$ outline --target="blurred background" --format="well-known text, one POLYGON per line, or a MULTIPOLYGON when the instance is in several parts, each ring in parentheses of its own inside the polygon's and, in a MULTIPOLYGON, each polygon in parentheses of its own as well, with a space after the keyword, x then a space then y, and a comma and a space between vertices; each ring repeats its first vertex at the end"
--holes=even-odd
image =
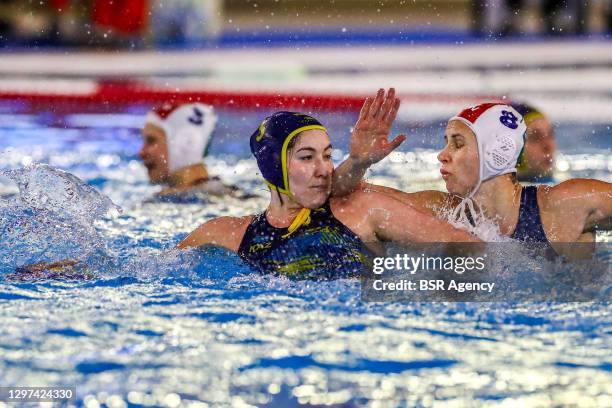
POLYGON ((172 46, 200 46, 240 41, 256 41, 263 42, 282 38, 306 41, 337 42, 351 41, 356 36, 402 42, 420 40, 460 40, 511 37, 541 38, 545 36, 585 36, 608 33, 612 30, 612 6, 610 0, 489 0, 436 0, 432 1, 410 0, 174 0, 53 0, 31 1, 1 0, 0 5, 0 36, 4 48, 24 46, 70 46, 104 48, 172 46))
MULTIPOLYGON (((381 86, 395 85, 409 103, 411 94, 421 101, 425 95, 460 95, 468 99, 518 96, 550 105, 551 115, 560 116, 559 93, 584 96, 584 92, 608 95, 611 91, 609 67, 612 63, 612 0, 579 1, 521 0, 459 0, 139 0, 48 0, 30 1, 0 0, 0 98, 42 98, 48 96, 81 101, 165 100, 171 92, 177 99, 194 98, 210 103, 236 106, 263 107, 275 104, 257 91, 305 101, 297 106, 315 108, 322 104, 353 110, 359 107, 361 98, 381 86), (340 104, 327 99, 312 101, 308 96, 326 96, 343 97, 340 104), (135 86, 126 87, 127 79, 135 86)), ((597 117, 602 105, 584 110, 597 117)), ((434 102, 448 104, 448 98, 434 102)), ((444 115, 461 105, 453 105, 444 115)))
MULTIPOLYGON (((38 161, 75 171, 80 178, 89 178, 65 158, 74 151, 74 160, 96 162, 99 152, 117 145, 115 161, 126 163, 136 159, 145 112, 162 103, 198 101, 214 105, 221 117, 210 149, 213 156, 228 155, 244 160, 250 157, 248 146, 244 141, 263 118, 278 109, 304 111, 321 117, 334 133, 339 161, 346 150, 350 129, 365 97, 381 87, 396 87, 402 104, 394 131, 410 135, 400 152, 430 149, 432 154, 443 145, 442 130, 448 118, 467 106, 487 101, 523 102, 538 108, 552 123, 557 151, 556 182, 573 175, 609 179, 612 169, 610 150, 612 113, 612 0, 577 1, 523 0, 466 1, 462 0, 103 0, 49 0, 27 1, 0 0, 0 112, 2 116, 0 148, 13 154, 0 156, 2 167, 12 168, 38 161), (85 154, 83 144, 87 137, 101 141, 85 154), (50 140, 58 142, 57 150, 51 150, 50 140)), ((398 186, 405 188, 421 188, 413 183, 426 162, 429 167, 424 179, 440 181, 435 156, 417 155, 412 179, 398 186)), ((91 177, 104 187, 104 177, 91 177)), ((396 159, 406 168, 406 156, 396 159)))

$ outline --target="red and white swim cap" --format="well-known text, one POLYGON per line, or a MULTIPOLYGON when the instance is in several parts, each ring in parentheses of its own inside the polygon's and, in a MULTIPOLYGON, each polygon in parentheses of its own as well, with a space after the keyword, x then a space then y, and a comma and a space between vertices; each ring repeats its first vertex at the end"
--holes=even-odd
POLYGON ((458 120, 467 125, 475 134, 478 146, 480 167, 479 182, 471 195, 475 193, 482 182, 497 176, 518 171, 516 167, 519 156, 523 148, 526 128, 522 115, 509 105, 497 103, 484 103, 464 110, 448 121, 458 120))
POLYGON ((165 104, 152 110, 147 114, 145 122, 152 124, 160 128, 165 132, 168 150, 168 164, 170 173, 187 166, 200 163, 206 154, 217 121, 217 117, 212 106, 199 103, 181 105, 171 104, 165 104))

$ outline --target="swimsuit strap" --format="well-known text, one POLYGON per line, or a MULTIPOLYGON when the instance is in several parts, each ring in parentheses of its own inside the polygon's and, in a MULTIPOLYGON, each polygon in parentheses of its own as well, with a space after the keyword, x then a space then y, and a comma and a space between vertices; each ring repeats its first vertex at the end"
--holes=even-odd
POLYGON ((540 215, 539 206, 537 199, 538 186, 523 186, 521 194, 521 199, 519 212, 519 216, 515 230, 511 237, 519 241, 533 243, 539 242, 547 244, 548 240, 544 231, 540 215))

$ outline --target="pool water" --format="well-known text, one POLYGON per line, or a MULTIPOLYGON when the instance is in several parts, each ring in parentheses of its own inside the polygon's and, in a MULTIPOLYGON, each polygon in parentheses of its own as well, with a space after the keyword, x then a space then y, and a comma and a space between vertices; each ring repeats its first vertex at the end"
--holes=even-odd
MULTIPOLYGON (((606 299, 585 303, 370 303, 361 301, 359 280, 297 281, 255 274, 225 250, 167 252, 190 231, 213 216, 250 214, 266 208, 267 194, 248 149, 247 139, 267 111, 222 111, 208 162, 210 172, 260 197, 251 200, 213 199, 208 203, 180 205, 144 202, 159 189, 147 183, 145 171, 136 154, 140 146, 138 131, 148 106, 122 106, 111 112, 101 107, 51 111, 17 102, 3 102, 0 108, 0 170, 11 171, 0 178, 0 322, 0 386, 76 386, 78 406, 360 406, 611 406, 612 358, 610 336, 610 307, 606 299), (17 266, 44 260, 58 260, 68 257, 85 258, 97 277, 86 281, 11 282, 4 279, 17 266), (70 172, 97 189, 87 189, 54 168, 70 172)), ((442 187, 435 155, 442 142, 442 124, 398 122, 395 130, 411 135, 405 147, 369 172, 370 180, 411 191, 442 187)), ((612 182, 611 126, 561 122, 556 129, 560 153, 556 178, 593 177, 612 182)), ((341 162, 356 113, 317 112, 332 134, 335 162, 341 162)), ((510 272, 525 273, 526 264, 509 259, 510 272)))

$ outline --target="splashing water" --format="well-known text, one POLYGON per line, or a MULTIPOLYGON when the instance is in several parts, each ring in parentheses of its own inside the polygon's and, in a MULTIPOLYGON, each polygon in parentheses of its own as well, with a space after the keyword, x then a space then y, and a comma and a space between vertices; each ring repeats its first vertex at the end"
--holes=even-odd
MULTIPOLYGON (((219 249, 160 253, 210 217, 251 213, 264 209, 265 202, 226 200, 199 205, 138 204, 154 191, 133 154, 138 148, 138 135, 119 143, 115 132, 94 131, 94 138, 84 135, 75 148, 73 136, 60 131, 45 139, 39 154, 16 133, 12 144, 19 147, 9 163, 15 169, 26 156, 66 168, 93 184, 127 209, 123 215, 111 219, 82 208, 67 211, 82 217, 78 222, 64 211, 72 201, 60 191, 45 200, 59 199, 59 208, 48 208, 35 199, 31 207, 16 199, 0 202, 1 231, 12 227, 11 235, 1 234, 0 270, 16 263, 13 252, 33 261, 52 260, 41 253, 46 245, 54 260, 66 257, 66 252, 53 250, 70 242, 107 245, 110 261, 96 265, 97 278, 90 281, 0 282, 0 384, 5 385, 77 385, 77 406, 164 406, 202 402, 210 406, 363 406, 430 406, 440 404, 463 406, 610 406, 609 330, 611 317, 609 302, 430 303, 366 302, 361 299, 359 280, 300 282, 252 273, 235 255, 219 249), (116 165, 108 167, 98 160, 102 151, 116 159, 116 165), (26 229, 37 226, 49 235, 35 244, 36 235, 26 229), (97 241, 77 233, 90 227, 99 234, 97 241), (66 219, 78 225, 62 230, 55 224, 66 219), (93 148, 75 152, 84 143, 93 143, 93 148)), ((442 189, 435 166, 420 162, 386 163, 375 172, 381 183, 405 190, 442 189)), ((496 253, 490 270, 515 277, 517 289, 530 289, 541 262, 524 254, 496 253)), ((239 162, 215 152, 207 161, 218 175, 241 186, 262 184, 247 150, 238 157, 248 165, 240 172, 239 162)), ((235 125, 255 121, 226 113, 220 122, 235 125)), ((101 202, 79 189, 84 206, 101 202)), ((216 147, 230 147, 236 138, 228 137, 216 147)), ((611 179, 609 170, 599 170, 602 178, 611 179)), ((49 130, 43 125, 35 130, 37 136, 49 130)), ((232 128, 225 134, 245 134, 232 128)), ((571 177, 583 175, 572 170, 571 177)))
POLYGON ((487 217, 479 207, 477 210, 473 199, 466 197, 461 202, 455 209, 449 209, 442 214, 444 219, 452 225, 458 228, 463 229, 473 234, 485 242, 511 242, 512 239, 503 235, 500 230, 499 226, 494 220, 487 217))
POLYGON ((51 262, 71 258, 85 258, 94 253, 106 250, 104 242, 94 226, 95 222, 109 215, 117 215, 120 210, 112 201, 78 178, 71 174, 44 164, 36 164, 18 170, 2 171, 2 175, 14 181, 19 189, 18 195, 5 200, 0 199, 0 231, 2 235, 3 249, 0 258, 0 271, 11 270, 18 266, 41 261, 51 262))

